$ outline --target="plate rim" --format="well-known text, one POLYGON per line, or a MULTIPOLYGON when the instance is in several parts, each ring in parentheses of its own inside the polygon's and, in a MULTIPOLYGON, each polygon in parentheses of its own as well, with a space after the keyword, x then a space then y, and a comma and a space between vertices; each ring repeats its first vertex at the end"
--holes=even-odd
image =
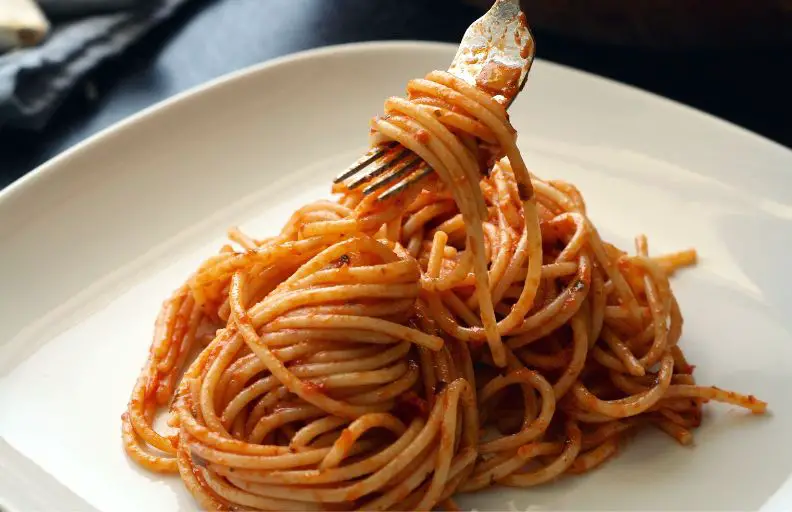
MULTIPOLYGON (((158 101, 90 135, 19 177, 0 191, 0 207, 25 194, 32 194, 48 179, 65 171, 61 164, 91 149, 110 137, 123 132, 127 128, 171 107, 188 101, 192 101, 211 90, 286 63, 306 60, 331 54, 348 54, 408 49, 423 50, 455 49, 456 45, 448 42, 413 40, 373 40, 323 46, 286 54, 229 72, 158 101)), ((678 101, 630 84, 553 61, 537 58, 542 65, 556 68, 573 74, 584 80, 603 81, 625 93, 639 96, 663 106, 677 110, 679 115, 696 117, 721 128, 730 130, 734 135, 765 147, 769 151, 780 152, 792 159, 792 150, 782 144, 730 121, 678 101)))

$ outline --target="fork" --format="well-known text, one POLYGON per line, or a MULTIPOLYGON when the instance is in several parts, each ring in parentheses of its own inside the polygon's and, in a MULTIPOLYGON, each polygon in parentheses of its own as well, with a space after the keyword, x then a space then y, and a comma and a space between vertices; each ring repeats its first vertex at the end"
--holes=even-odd
MULTIPOLYGON (((535 54, 535 42, 524 15, 520 9, 519 0, 497 0, 488 12, 469 26, 465 33, 448 72, 470 84, 490 92, 495 100, 500 102, 508 108, 525 85, 535 54), (520 69, 520 74, 493 72, 493 68, 520 69)), ((345 182, 347 189, 355 189, 365 184, 363 194, 368 195, 389 185, 395 181, 405 178, 378 195, 378 200, 385 200, 400 193, 432 173, 433 169, 412 151, 395 142, 389 142, 373 147, 334 180, 334 184, 345 182)))

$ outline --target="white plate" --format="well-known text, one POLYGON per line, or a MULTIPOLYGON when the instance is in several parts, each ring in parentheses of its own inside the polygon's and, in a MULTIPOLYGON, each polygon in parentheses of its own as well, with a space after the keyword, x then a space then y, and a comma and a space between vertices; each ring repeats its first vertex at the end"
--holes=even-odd
MULTIPOLYGON (((321 49, 274 61, 214 82, 139 114, 56 158, 0 193, 0 503, 17 510, 83 509, 149 511, 195 508, 178 477, 164 477, 139 470, 122 452, 119 420, 138 370, 145 358, 155 315, 161 302, 204 257, 216 251, 228 226, 237 223, 257 234, 274 233, 297 205, 328 194, 330 178, 365 148, 369 121, 389 94, 401 94, 408 79, 447 65, 455 51, 451 45, 419 43, 377 43, 321 49)), ((792 285, 788 263, 792 237, 792 152, 731 125, 639 91, 549 63, 537 62, 524 94, 511 109, 521 148, 531 168, 540 175, 570 180, 579 185, 604 236, 628 248, 634 233, 647 232, 653 251, 698 247, 702 264, 673 280, 686 318, 683 342, 701 381, 756 394, 770 402, 772 416, 754 418, 722 406, 712 406, 692 448, 682 448, 661 435, 646 434, 625 447, 619 457, 594 473, 529 490, 500 490, 462 498, 462 505, 484 509, 729 509, 792 509, 792 492, 782 486, 792 471, 792 285)))

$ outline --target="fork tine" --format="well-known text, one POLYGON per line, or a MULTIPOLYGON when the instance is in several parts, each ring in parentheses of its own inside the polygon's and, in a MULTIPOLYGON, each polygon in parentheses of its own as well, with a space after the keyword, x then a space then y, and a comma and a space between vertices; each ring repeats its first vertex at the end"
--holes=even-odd
POLYGON ((395 149, 391 152, 390 158, 387 152, 382 158, 382 161, 378 163, 378 165, 372 169, 362 173, 352 181, 347 184, 347 188, 351 190, 356 188, 370 180, 379 176, 400 163, 412 152, 404 147, 400 150, 395 149))
POLYGON ((389 142, 371 148, 367 153, 360 158, 351 166, 345 171, 334 179, 333 183, 337 184, 355 174, 385 154, 387 150, 395 146, 396 142, 389 142))
POLYGON ((429 165, 424 162, 421 162, 418 167, 413 173, 403 180, 390 188, 378 197, 378 200, 385 200, 404 191, 409 187, 419 182, 424 178, 430 175, 434 171, 429 165))
POLYGON ((407 174, 417 167, 423 160, 415 154, 413 157, 408 160, 401 162, 398 167, 394 168, 394 170, 385 176, 366 187, 363 191, 363 195, 368 195, 377 190, 382 188, 397 179, 407 174))

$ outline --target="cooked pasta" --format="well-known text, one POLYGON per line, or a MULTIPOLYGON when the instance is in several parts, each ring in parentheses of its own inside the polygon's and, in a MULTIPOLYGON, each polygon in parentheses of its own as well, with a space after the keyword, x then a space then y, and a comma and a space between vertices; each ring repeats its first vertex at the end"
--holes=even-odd
POLYGON ((135 385, 122 424, 126 452, 151 471, 177 473, 204 509, 315 510, 424 510, 455 507, 452 496, 497 485, 529 487, 593 469, 617 454, 620 440, 644 428, 658 428, 682 444, 690 443, 706 402, 721 401, 762 414, 767 405, 756 398, 698 384, 680 346, 682 316, 668 276, 697 260, 694 250, 653 256, 644 235, 637 236, 632 255, 602 240, 588 216, 581 193, 570 183, 540 179, 527 170, 504 106, 484 92, 447 73, 437 71, 409 83, 406 98, 388 98, 384 114, 371 122, 373 146, 393 141, 415 153, 435 171, 419 184, 388 200, 337 185, 335 201, 319 201, 297 210, 278 236, 259 240, 232 228, 230 244, 208 259, 163 304, 147 361, 135 385), (152 425, 159 412, 169 410, 169 433, 158 433, 152 425))

